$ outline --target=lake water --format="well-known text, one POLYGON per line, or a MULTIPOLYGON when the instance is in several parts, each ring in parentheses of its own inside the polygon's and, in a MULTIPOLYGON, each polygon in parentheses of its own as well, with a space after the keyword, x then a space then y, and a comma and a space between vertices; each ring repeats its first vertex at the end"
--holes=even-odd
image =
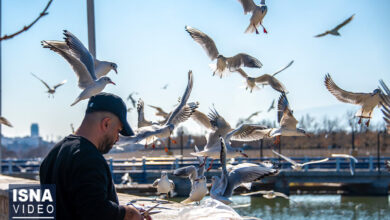
MULTIPOLYGON (((357 197, 334 195, 290 195, 290 201, 282 198, 277 198, 269 200, 258 196, 254 197, 244 196, 234 196, 230 199, 233 201, 232 207, 242 216, 248 216, 257 217, 266 220, 286 219, 297 220, 334 220, 339 219, 362 220, 372 220, 376 219, 385 220, 390 220, 390 197, 357 197)), ((181 201, 183 199, 174 199, 177 201, 181 201)))

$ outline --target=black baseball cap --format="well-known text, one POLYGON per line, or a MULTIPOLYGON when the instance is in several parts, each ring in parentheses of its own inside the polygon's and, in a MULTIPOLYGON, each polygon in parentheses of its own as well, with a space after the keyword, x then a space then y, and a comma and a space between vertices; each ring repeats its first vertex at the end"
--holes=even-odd
POLYGON ((119 133, 125 136, 130 136, 134 135, 134 133, 127 121, 127 109, 126 105, 120 97, 113 94, 103 92, 93 96, 89 99, 88 106, 86 112, 87 113, 95 112, 100 111, 106 111, 114 114, 118 117, 121 122, 123 126, 123 129, 119 133))

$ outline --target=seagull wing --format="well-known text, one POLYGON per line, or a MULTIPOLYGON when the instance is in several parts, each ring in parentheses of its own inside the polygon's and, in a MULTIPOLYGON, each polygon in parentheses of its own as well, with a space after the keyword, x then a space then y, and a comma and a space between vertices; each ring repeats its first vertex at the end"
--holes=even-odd
POLYGON ((169 114, 166 112, 161 108, 157 106, 149 105, 148 106, 155 109, 156 110, 157 110, 156 116, 157 115, 159 115, 165 117, 169 114))
POLYGON ((252 141, 258 140, 263 138, 266 133, 265 130, 267 130, 267 127, 261 125, 247 124, 243 124, 227 134, 226 138, 226 142, 230 143, 229 142, 230 140, 243 141, 249 142, 252 141))
POLYGON ((210 59, 212 60, 216 59, 219 54, 218 50, 213 40, 207 35, 199 30, 196 29, 189 26, 185 26, 185 29, 190 35, 194 40, 196 42, 201 45, 201 46, 206 52, 210 59))
POLYGON ((255 77, 255 82, 261 84, 265 85, 269 85, 274 89, 279 92, 283 93, 287 93, 288 92, 284 85, 278 80, 274 77, 270 75, 266 74, 265 74, 256 78, 255 77))
POLYGON ((197 110, 195 110, 191 116, 192 119, 207 129, 213 129, 213 126, 211 125, 210 120, 205 114, 197 110))
POLYGON ((354 104, 362 104, 365 100, 371 96, 369 93, 355 93, 347 91, 344 90, 337 86, 334 82, 329 74, 328 73, 325 77, 325 85, 329 92, 333 94, 339 101, 354 104))
POLYGON ((93 80, 97 79, 95 74, 94 59, 90 52, 88 51, 79 39, 70 32, 66 30, 64 30, 65 40, 70 50, 73 55, 80 59, 80 60, 86 67, 93 80))
POLYGON ((261 190, 259 191, 258 191, 247 193, 241 194, 239 195, 245 196, 249 196, 259 194, 268 194, 269 192, 270 191, 261 190))
POLYGON ((358 161, 354 156, 346 154, 331 154, 332 157, 338 157, 350 159, 354 160, 355 163, 358 163, 358 161))
POLYGON ((49 85, 44 81, 37 76, 35 74, 31 73, 34 77, 41 81, 46 87, 49 91, 51 89, 49 85))
POLYGON ((94 83, 94 80, 85 65, 80 60, 80 59, 65 51, 58 48, 53 45, 52 45, 45 41, 42 41, 42 45, 47 48, 61 55, 71 66, 74 71, 78 77, 78 85, 81 89, 85 89, 86 88, 90 85, 94 83))
POLYGON ((250 12, 254 12, 253 11, 256 7, 256 5, 253 0, 238 0, 241 4, 244 10, 245 15, 246 14, 250 12))
POLYGON ((192 166, 188 166, 184 167, 174 170, 173 174, 176 176, 185 177, 189 177, 191 181, 193 181, 198 178, 197 174, 197 170, 195 166, 191 165, 192 166))
POLYGON ((214 109, 210 109, 211 111, 208 115, 209 121, 212 126, 214 130, 230 130, 231 128, 230 124, 217 112, 215 108, 214 109))
POLYGON ((275 169, 265 167, 254 164, 255 165, 251 166, 241 167, 237 169, 233 169, 228 175, 228 184, 225 191, 224 196, 228 197, 231 196, 235 188, 236 188, 243 183, 249 183, 263 178, 270 175, 275 175, 278 171, 275 169))
POLYGON ((271 75, 274 76, 283 71, 289 67, 294 63, 294 60, 292 60, 289 64, 282 68, 278 70, 274 73, 271 75))
MULTIPOLYGON (((45 41, 49 44, 54 46, 64 51, 68 51, 69 49, 69 48, 65 41, 60 41, 50 40, 45 41)), ((46 45, 42 45, 44 49, 45 48, 50 48, 50 46, 49 46, 45 44, 46 45)))
POLYGON ((354 14, 348 18, 340 24, 333 29, 336 31, 337 31, 341 28, 347 24, 351 21, 353 20, 351 19, 353 19, 355 14, 354 14))
POLYGON ((277 151, 272 150, 272 152, 278 156, 279 156, 288 162, 294 165, 297 165, 298 163, 291 159, 283 155, 276 152, 277 151))
POLYGON ((12 125, 5 117, 1 116, 0 117, 0 123, 10 127, 14 127, 12 125))
POLYGON ((274 195, 277 196, 282 197, 286 199, 288 199, 290 198, 286 195, 280 192, 274 192, 274 195))
POLYGON ((289 106, 289 104, 286 95, 282 93, 279 99, 278 104, 278 122, 279 122, 281 127, 296 128, 296 126, 298 122, 293 115, 293 114, 289 106))
POLYGON ((188 73, 188 82, 187 87, 183 95, 179 104, 172 112, 166 123, 167 124, 172 124, 176 125, 184 120, 184 121, 188 119, 191 115, 194 109, 198 107, 197 103, 192 103, 192 104, 188 109, 184 109, 184 111, 181 111, 182 109, 186 104, 191 93, 193 86, 193 75, 191 69, 188 73))
POLYGON ((228 67, 230 71, 236 71, 241 67, 243 66, 253 68, 260 68, 262 67, 262 63, 256 58, 247 54, 244 53, 240 53, 232 57, 227 58, 227 67, 228 67))
POLYGON ((317 37, 322 37, 328 35, 329 33, 329 31, 326 31, 326 32, 313 36, 315 37, 319 38, 317 37))
POLYGON ((310 161, 302 164, 302 166, 308 165, 311 164, 320 163, 325 162, 329 160, 329 158, 324 158, 326 159, 318 160, 310 161))
POLYGON ((62 81, 61 83, 54 85, 53 89, 54 88, 55 89, 61 86, 67 82, 67 80, 62 81))

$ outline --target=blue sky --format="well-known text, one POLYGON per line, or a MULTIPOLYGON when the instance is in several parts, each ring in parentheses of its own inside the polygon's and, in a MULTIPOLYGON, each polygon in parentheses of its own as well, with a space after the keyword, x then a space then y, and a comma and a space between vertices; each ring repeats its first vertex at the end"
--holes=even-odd
MULTIPOLYGON (((290 92, 288 98, 297 118, 306 113, 311 113, 319 119, 324 116, 343 118, 348 109, 357 110, 356 106, 341 103, 327 91, 323 84, 324 75, 329 72, 337 84, 346 90, 358 92, 369 92, 378 87, 379 78, 389 83, 390 55, 390 13, 390 1, 336 0, 318 1, 306 0, 284 1, 266 1, 268 12, 263 22, 269 34, 252 35, 243 33, 249 22, 250 15, 245 15, 238 0, 203 0, 131 1, 95 1, 97 58, 118 63, 118 76, 113 72, 108 74, 118 86, 108 85, 104 91, 114 93, 125 99, 130 92, 137 91, 146 104, 158 105, 169 111, 186 86, 186 74, 190 68, 194 74, 194 87, 190 100, 200 102, 200 110, 207 113, 213 102, 218 110, 231 124, 255 111, 266 110, 273 99, 277 99, 280 94, 269 87, 250 93, 241 88, 244 79, 234 73, 222 79, 213 76, 208 66, 211 62, 201 47, 191 39, 184 29, 185 24, 199 29, 214 39, 220 53, 230 56, 243 51, 258 58, 264 65, 261 69, 244 69, 249 75, 254 76, 273 72, 294 59, 294 64, 278 76, 290 92), (356 14, 354 20, 340 31, 342 37, 329 36, 317 39, 313 36, 337 25, 352 14, 356 14), (160 89, 168 83, 168 90, 160 89)), ((69 106, 81 91, 77 86, 77 79, 67 62, 61 56, 41 47, 40 40, 61 40, 63 29, 69 30, 87 46, 86 1, 74 0, 61 1, 55 0, 49 8, 49 15, 44 17, 28 31, 10 40, 2 41, 2 114, 13 123, 14 128, 3 127, 3 134, 7 136, 28 136, 31 122, 39 122, 41 135, 45 138, 70 134, 70 122, 77 127, 82 120, 86 106, 86 100, 73 107, 69 106), (31 71, 52 85, 67 79, 68 83, 58 89, 54 99, 49 99, 42 84, 31 76, 31 71)), ((45 6, 48 1, 2 0, 2 33, 12 33, 31 22, 45 6)), ((136 126, 136 111, 127 115, 132 127, 136 126)), ((276 111, 258 116, 256 120, 264 118, 276 118, 276 111)), ((146 117, 157 120, 150 108, 146 108, 146 117)), ((381 112, 375 111, 375 121, 381 121, 381 112)))

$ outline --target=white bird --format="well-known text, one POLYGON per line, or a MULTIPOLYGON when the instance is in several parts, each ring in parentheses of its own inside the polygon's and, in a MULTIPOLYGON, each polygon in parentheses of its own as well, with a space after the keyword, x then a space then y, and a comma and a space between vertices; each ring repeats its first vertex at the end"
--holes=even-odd
POLYGON ((161 176, 161 178, 155 180, 152 185, 153 187, 157 188, 157 193, 160 194, 166 194, 168 197, 168 193, 174 190, 174 186, 175 186, 173 181, 169 179, 166 171, 162 171, 161 176))
POLYGON ((253 192, 241 194, 243 196, 249 196, 258 194, 262 194, 264 198, 271 199, 276 198, 277 196, 287 199, 289 199, 290 198, 286 195, 280 192, 276 192, 272 190, 267 191, 263 190, 258 191, 254 192, 253 192))
MULTIPOLYGON (((230 140, 237 140, 247 142, 253 141, 261 139, 269 132, 266 127, 260 125, 250 124, 243 124, 234 130, 227 121, 214 109, 209 113, 208 117, 203 113, 199 111, 195 111, 192 115, 192 119, 193 119, 210 131, 206 137, 207 143, 203 150, 195 153, 191 153, 191 155, 196 156, 200 156, 209 157, 213 159, 218 159, 220 156, 220 146, 219 137, 225 138, 225 143, 227 143, 227 157, 232 158, 240 156, 249 157, 244 152, 242 148, 234 148, 230 146, 230 140)), ((212 160, 208 170, 212 169, 212 160)))
POLYGON ((358 161, 354 156, 346 154, 331 154, 331 157, 342 158, 348 159, 350 163, 350 171, 351 175, 354 175, 355 165, 355 163, 358 163, 358 161))
POLYGON ((279 98, 278 105, 278 121, 280 125, 280 127, 271 129, 267 136, 272 137, 276 137, 276 139, 274 143, 275 145, 279 144, 280 140, 280 136, 309 136, 304 130, 296 127, 296 126, 298 122, 293 115, 293 113, 289 106, 289 104, 286 96, 283 92, 279 98))
POLYGON ((341 36, 339 32, 338 33, 339 29, 340 29, 347 24, 353 19, 355 14, 354 14, 348 18, 340 24, 334 28, 330 30, 328 30, 323 33, 319 34, 313 37, 322 37, 329 34, 336 36, 341 36))
POLYGON ((293 170, 298 171, 302 170, 302 168, 306 165, 312 164, 325 162, 329 160, 329 158, 327 158, 320 160, 311 161, 303 163, 298 163, 291 159, 283 155, 278 153, 273 150, 272 151, 273 153, 280 157, 281 157, 288 162, 292 164, 292 166, 291 166, 293 170))
POLYGON ((213 176, 212 179, 212 186, 210 192, 211 197, 220 201, 226 204, 230 204, 231 202, 228 198, 232 196, 234 189, 244 183, 250 183, 263 178, 270 175, 276 175, 278 172, 278 170, 266 167, 261 164, 260 165, 256 164, 249 163, 241 164, 236 166, 230 171, 227 170, 226 165, 226 146, 223 138, 220 138, 221 146, 220 159, 222 168, 221 177, 213 176))
POLYGON ((97 78, 95 71, 94 61, 93 57, 90 53, 84 46, 80 40, 76 38, 73 34, 65 30, 64 33, 65 37, 65 41, 69 49, 65 50, 59 48, 51 44, 46 41, 42 41, 43 47, 54 51, 61 55, 72 67, 74 71, 78 77, 78 86, 83 90, 73 103, 70 105, 72 106, 78 103, 79 101, 90 98, 90 97, 99 93, 104 89, 106 85, 110 83, 116 85, 110 78, 105 76, 97 78))
MULTIPOLYGON (((101 61, 93 57, 94 63, 95 73, 97 78, 99 78, 108 74, 108 72, 112 70, 116 72, 114 73, 117 73, 117 64, 112 62, 105 61, 101 61)), ((60 49, 65 52, 72 53, 70 48, 65 41, 58 41, 52 40, 48 40, 44 42, 46 42, 51 45, 55 47, 60 49)), ((43 47, 46 48, 50 48, 50 46, 45 44, 43 44, 43 47)))
POLYGON ((244 121, 250 121, 252 117, 256 116, 263 111, 260 111, 262 110, 258 111, 257 111, 248 116, 244 121))
POLYGON ((132 184, 132 178, 131 178, 129 173, 125 173, 121 178, 122 181, 121 184, 125 184, 130 185, 132 184))
POLYGON ((336 85, 328 73, 325 77, 325 85, 329 92, 335 96, 338 100, 342 102, 349 103, 361 106, 361 109, 356 112, 355 116, 359 118, 358 124, 360 124, 363 118, 367 118, 366 126, 369 126, 369 123, 372 116, 371 115, 375 107, 380 106, 382 100, 381 95, 383 95, 380 89, 376 89, 371 93, 356 93, 347 91, 342 89, 336 85))
POLYGON ((9 127, 13 127, 13 125, 7 120, 9 119, 4 118, 6 117, 0 116, 0 124, 3 124, 9 127))
POLYGON ((275 75, 281 72, 286 69, 292 65, 294 61, 291 61, 288 65, 282 68, 271 75, 269 74, 264 74, 258 77, 249 77, 241 68, 236 71, 240 74, 240 75, 246 79, 246 89, 250 88, 250 93, 254 89, 258 89, 260 88, 256 85, 259 84, 263 86, 268 85, 269 85, 275 90, 282 93, 288 93, 288 91, 285 87, 280 81, 275 78, 275 75))
POLYGON ((243 66, 247 67, 256 68, 262 68, 262 63, 256 58, 244 53, 240 53, 232 57, 226 57, 219 53, 217 48, 213 40, 207 35, 199 30, 196 29, 189 26, 184 27, 186 30, 194 40, 196 42, 201 45, 206 52, 209 57, 212 61, 217 59, 217 64, 210 64, 210 66, 213 71, 213 77, 217 73, 221 78, 227 73, 236 71, 243 66))
MULTIPOLYGON (((204 158, 202 157, 197 157, 199 163, 199 167, 197 168, 193 165, 180 168, 175 170, 173 174, 176 176, 185 177, 189 177, 189 178, 191 182, 191 191, 189 197, 180 203, 187 204, 193 202, 198 202, 202 200, 204 196, 208 193, 206 178, 204 175, 204 158)), ((195 147, 196 152, 200 152, 196 146, 195 147)))
POLYGON ((52 87, 51 87, 44 81, 37 76, 35 74, 31 73, 32 75, 43 83, 48 90, 47 92, 49 96, 49 98, 51 94, 54 98, 54 94, 56 91, 56 89, 66 83, 67 81, 65 80, 60 83, 57 84, 52 87))
POLYGON ((257 27, 261 25, 263 27, 263 31, 264 33, 268 33, 264 26, 263 26, 262 22, 268 10, 266 5, 265 4, 265 0, 261 0, 261 1, 260 5, 256 5, 253 0, 239 0, 240 4, 241 3, 244 10, 244 14, 251 13, 252 13, 252 15, 250 19, 250 23, 245 32, 246 33, 251 33, 256 32, 256 34, 259 34, 257 27))
POLYGON ((193 76, 192 71, 188 71, 188 82, 187 87, 183 95, 179 105, 172 111, 172 113, 168 119, 165 124, 154 124, 147 126, 138 128, 135 132, 135 136, 126 137, 122 136, 120 141, 120 145, 127 145, 131 144, 136 143, 146 138, 150 139, 154 138, 161 139, 170 137, 173 130, 181 123, 187 120, 198 106, 200 104, 192 102, 187 104, 187 102, 191 93, 193 85, 193 76))
POLYGON ((160 116, 164 118, 164 119, 168 118, 169 114, 169 113, 166 112, 160 107, 152 105, 147 105, 150 107, 156 110, 157 112, 155 114, 156 116, 160 116))
POLYGON ((31 167, 25 167, 17 166, 21 173, 25 173, 29 170, 33 170, 32 169, 31 167))

